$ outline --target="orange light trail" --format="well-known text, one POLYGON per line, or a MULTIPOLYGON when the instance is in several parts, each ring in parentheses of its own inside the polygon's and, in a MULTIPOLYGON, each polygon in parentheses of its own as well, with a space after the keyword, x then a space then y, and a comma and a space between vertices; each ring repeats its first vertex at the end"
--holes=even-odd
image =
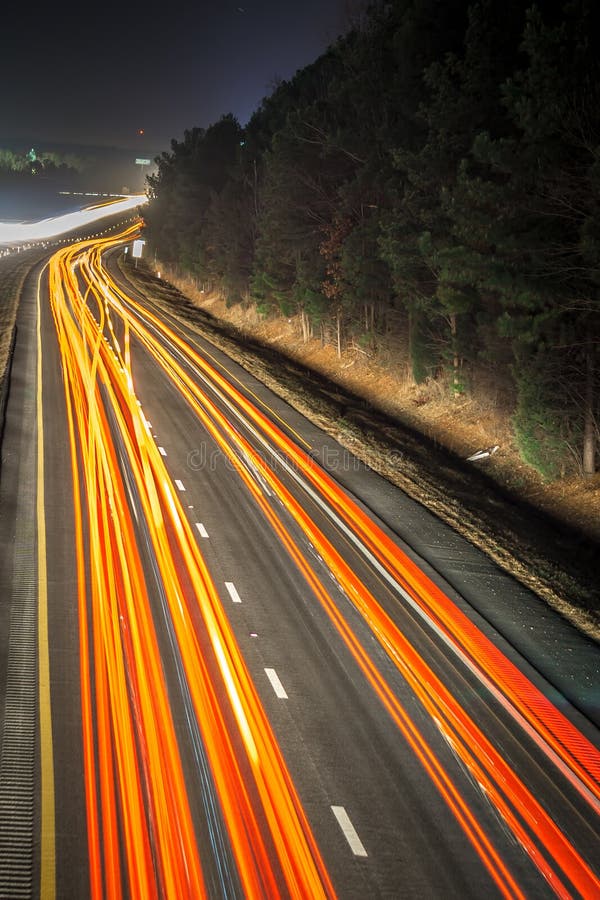
MULTIPOLYGON (((113 238, 80 242, 52 256, 49 269, 50 298, 62 360, 73 477, 75 510, 83 734, 91 897, 200 898, 207 894, 189 802, 128 491, 134 485, 147 528, 243 891, 245 897, 331 897, 336 896, 302 806, 190 527, 138 405, 130 370, 128 324, 120 348, 105 291, 92 276, 93 255, 117 243, 113 238), (196 612, 200 610, 231 711, 226 714, 197 633, 196 612), (99 313, 96 321, 87 300, 94 297, 99 313), (243 766, 238 759, 240 739, 247 759, 243 766), (128 488, 122 473, 125 459, 131 481, 128 488), (230 715, 237 724, 238 735, 231 734, 230 715), (252 774, 252 785, 244 783, 246 767, 252 774), (82 295, 80 278, 88 284, 82 295)), ((138 230, 133 226, 118 237, 129 241, 138 230)))
POLYGON ((72 288, 71 298, 76 297, 69 262, 74 250, 66 250, 53 257, 50 272, 51 296, 63 362, 76 498, 80 500, 78 468, 84 475, 87 512, 91 622, 89 618, 82 533, 82 504, 76 505, 81 649, 82 702, 92 896, 122 897, 118 810, 122 810, 121 822, 131 897, 155 897, 164 890, 167 896, 203 896, 202 879, 188 806, 175 806, 186 795, 149 608, 141 601, 145 596, 140 560, 135 548, 134 532, 99 396, 95 370, 104 370, 104 351, 98 334, 90 330, 88 317, 82 307, 77 320, 62 292, 66 284, 72 288), (152 778, 142 785, 143 764, 135 741, 139 739, 149 765, 153 765, 152 778), (155 848, 159 862, 155 873, 149 835, 150 822, 155 823, 155 848), (151 814, 147 816, 144 793, 150 793, 151 814), (123 641, 123 622, 130 640, 123 641), (95 710, 96 728, 94 733, 91 710, 95 710), (136 652, 131 652, 131 641, 137 643, 136 652))
POLYGON ((452 624, 465 647, 482 647, 483 667, 520 710, 592 791, 597 789, 597 751, 502 655, 465 617, 463 634, 458 617, 436 615, 450 608, 450 602, 401 552, 312 461, 171 329, 124 294, 102 268, 98 253, 93 265, 97 278, 104 279, 114 307, 177 387, 238 472, 316 594, 326 608, 369 681, 432 777, 505 896, 519 896, 519 889, 462 800, 402 710, 335 609, 326 592, 321 590, 239 459, 239 453, 248 458, 295 519, 367 621, 380 642, 457 753, 539 869, 559 896, 570 897, 570 890, 555 869, 554 862, 585 897, 600 891, 599 879, 488 740, 415 651, 348 566, 249 443, 238 434, 203 391, 140 320, 142 315, 248 415, 291 459, 353 527, 368 547, 432 614, 453 641, 457 640, 452 624))
POLYGON ((586 799, 593 798, 596 812, 600 811, 600 753, 565 716, 477 627, 419 568, 340 487, 320 466, 239 391, 213 365, 149 310, 124 295, 105 271, 98 268, 97 275, 103 277, 116 297, 120 297, 162 333, 227 397, 235 403, 253 425, 258 427, 271 443, 288 457, 292 466, 305 477, 356 535, 368 550, 441 630, 451 644, 460 648, 478 670, 495 685, 571 771, 586 790, 581 793, 586 799))
POLYGON ((148 591, 130 492, 134 493, 146 527, 244 896, 333 897, 335 892, 287 768, 187 518, 135 396, 131 366, 131 334, 150 353, 229 460, 347 646, 359 668, 450 809, 503 897, 523 897, 522 889, 452 779, 385 680, 244 465, 248 460, 309 540, 439 730, 548 883, 559 897, 600 895, 600 879, 484 733, 452 695, 285 485, 162 341, 170 342, 228 403, 233 404, 258 439, 281 451, 371 554, 473 666, 500 691, 582 785, 581 794, 590 803, 600 799, 600 754, 573 726, 301 448, 172 329, 121 290, 102 266, 102 252, 137 235, 136 225, 114 238, 83 241, 54 255, 49 266, 50 299, 62 359, 75 505, 83 738, 91 897, 203 897, 207 892, 148 591), (214 656, 205 658, 197 614, 214 656))

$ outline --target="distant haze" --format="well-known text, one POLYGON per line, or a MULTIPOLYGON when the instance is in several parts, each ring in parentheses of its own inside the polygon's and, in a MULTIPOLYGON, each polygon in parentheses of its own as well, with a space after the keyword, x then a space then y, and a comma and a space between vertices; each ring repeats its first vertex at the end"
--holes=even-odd
MULTIPOLYGON (((65 177, 58 186, 61 190, 89 190, 112 193, 120 193, 126 190, 132 193, 138 193, 145 190, 145 178, 154 167, 154 158, 160 153, 159 148, 150 149, 147 153, 139 154, 134 150, 114 147, 94 146, 47 141, 30 136, 23 139, 0 139, 0 149, 8 149, 23 155, 33 148, 39 156, 48 153, 58 153, 65 156, 75 156, 82 162, 82 171, 78 177, 65 177), (151 159, 151 166, 143 168, 135 163, 136 158, 151 159)), ((0 208, 3 204, 2 196, 8 188, 0 179, 0 208)), ((31 185, 23 186, 23 195, 36 191, 31 185)))

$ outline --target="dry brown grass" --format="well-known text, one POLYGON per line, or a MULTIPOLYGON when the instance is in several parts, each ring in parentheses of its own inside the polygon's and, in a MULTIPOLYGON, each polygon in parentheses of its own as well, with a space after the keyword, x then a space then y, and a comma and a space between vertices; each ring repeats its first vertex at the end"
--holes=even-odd
POLYGON ((186 294, 201 308, 239 328, 242 333, 262 340, 368 401, 400 421, 411 426, 464 460, 477 450, 499 445, 499 451, 481 464, 498 484, 516 492, 533 505, 575 527, 594 540, 600 541, 600 473, 592 480, 573 477, 550 483, 521 459, 513 435, 508 411, 494 402, 478 402, 467 396, 452 400, 447 382, 433 378, 419 386, 410 381, 405 363, 395 370, 381 364, 377 356, 346 348, 339 360, 333 346, 322 347, 319 339, 302 344, 300 322, 295 319, 276 318, 261 320, 253 307, 246 310, 239 306, 229 309, 220 297, 203 295, 189 282, 184 284, 186 294))

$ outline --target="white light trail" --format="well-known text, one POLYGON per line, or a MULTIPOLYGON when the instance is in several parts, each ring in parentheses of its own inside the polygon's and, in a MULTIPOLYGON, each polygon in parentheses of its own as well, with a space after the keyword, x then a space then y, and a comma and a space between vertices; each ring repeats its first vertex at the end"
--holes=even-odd
POLYGON ((28 242, 42 241, 90 224, 103 218, 131 210, 147 202, 145 194, 124 197, 112 203, 97 205, 78 211, 30 223, 0 223, 0 244, 14 244, 28 242))

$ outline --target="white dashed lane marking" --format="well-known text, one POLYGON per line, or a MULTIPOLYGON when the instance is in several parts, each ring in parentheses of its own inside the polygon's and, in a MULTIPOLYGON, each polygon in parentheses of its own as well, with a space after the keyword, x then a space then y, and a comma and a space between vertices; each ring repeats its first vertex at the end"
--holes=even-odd
POLYGON ((205 527, 202 523, 197 522, 195 525, 202 538, 208 538, 209 536, 207 531, 205 527))
POLYGON ((161 455, 166 457, 167 455, 167 454, 166 450, 161 446, 158 447, 159 452, 161 455))
POLYGON ((354 855, 364 857, 368 856, 367 852, 358 835, 344 807, 342 806, 332 806, 331 809, 338 822, 343 833, 354 855))
POLYGON ((179 491, 184 492, 186 491, 185 486, 184 486, 182 481, 178 479, 175 479, 175 484, 179 490, 179 491))
POLYGON ((234 584, 230 582, 226 582, 225 586, 230 595, 231 598, 234 603, 241 603, 242 601, 236 588, 234 584))
POLYGON ((288 696, 275 670, 271 668, 265 668, 264 670, 270 682, 277 697, 281 699, 287 699, 288 696))

